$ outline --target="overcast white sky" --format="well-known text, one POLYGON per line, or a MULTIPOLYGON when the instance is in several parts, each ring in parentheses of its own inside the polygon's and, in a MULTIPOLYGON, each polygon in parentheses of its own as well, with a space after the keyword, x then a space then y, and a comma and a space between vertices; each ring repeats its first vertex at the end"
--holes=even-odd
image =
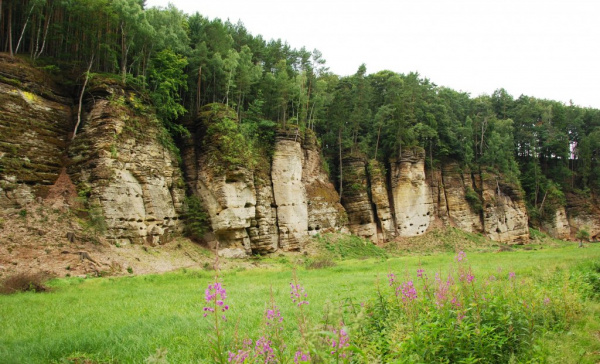
POLYGON ((188 14, 197 12, 209 18, 219 18, 233 22, 242 21, 249 32, 255 35, 261 34, 266 40, 280 38, 294 48, 320 49, 331 71, 340 75, 354 74, 361 63, 366 63, 368 74, 387 69, 402 73, 416 71, 436 84, 467 92, 474 96, 491 93, 502 86, 517 99, 521 94, 567 102, 572 99, 576 105, 600 108, 600 1, 594 0, 382 0, 147 0, 147 6, 166 6, 170 2, 188 14))

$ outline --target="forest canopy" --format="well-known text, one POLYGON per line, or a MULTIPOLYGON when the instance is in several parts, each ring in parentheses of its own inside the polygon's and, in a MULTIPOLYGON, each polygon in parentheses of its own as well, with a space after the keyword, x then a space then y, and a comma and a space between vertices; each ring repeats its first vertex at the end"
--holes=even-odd
POLYGON ((329 71, 323 54, 317 50, 296 49, 280 39, 266 40, 249 32, 243 24, 207 18, 198 13, 188 15, 171 5, 166 8, 146 8, 143 0, 0 0, 0 50, 16 57, 29 58, 37 67, 71 77, 79 83, 89 66, 91 72, 107 74, 142 93, 154 104, 157 116, 175 137, 184 133, 183 120, 194 117, 205 104, 222 103, 232 108, 237 115, 239 131, 249 140, 271 135, 275 128, 297 127, 301 130, 310 130, 317 134, 334 180, 342 167, 340 154, 353 154, 387 163, 401 154, 403 149, 418 147, 425 151, 428 168, 439 168, 441 163, 448 160, 456 161, 466 170, 488 169, 499 173, 524 188, 531 218, 542 217, 552 208, 564 204, 565 192, 589 193, 600 188, 600 110, 522 95, 515 97, 501 88, 488 95, 473 97, 466 93, 440 86, 416 73, 402 74, 387 70, 368 73, 366 65, 360 65, 355 74, 343 78, 329 71))

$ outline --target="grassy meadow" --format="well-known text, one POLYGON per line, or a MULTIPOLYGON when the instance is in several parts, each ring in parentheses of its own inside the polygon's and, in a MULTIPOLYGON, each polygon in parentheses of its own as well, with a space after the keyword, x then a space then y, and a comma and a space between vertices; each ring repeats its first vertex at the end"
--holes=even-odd
MULTIPOLYGON (((400 321, 418 323, 416 309, 400 299, 398 284, 395 299, 388 275, 393 272, 399 281, 414 281, 419 299, 423 299, 424 280, 417 277, 417 271, 422 270, 433 281, 433 277, 468 272, 474 293, 476 284, 487 287, 487 292, 514 289, 516 293, 492 307, 513 307, 506 311, 498 311, 497 320, 507 320, 506 315, 518 316, 520 306, 532 307, 524 313, 545 309, 540 300, 552 301, 551 315, 560 316, 552 321, 535 321, 535 336, 528 337, 527 353, 511 356, 516 363, 531 356, 531 362, 596 363, 600 360, 600 306, 597 273, 592 267, 600 267, 600 244, 590 244, 582 250, 572 243, 546 245, 539 244, 529 251, 522 248, 500 252, 496 249, 466 251, 466 258, 458 263, 455 251, 402 254, 398 251, 366 248, 364 256, 351 254, 363 248, 348 246, 342 255, 331 240, 318 258, 307 257, 302 254, 250 259, 251 264, 220 271, 219 278, 227 292, 225 302, 229 307, 225 320, 218 318, 222 342, 228 343, 227 349, 240 348, 244 338, 256 339, 264 334, 265 310, 274 302, 280 310, 284 327, 280 338, 288 345, 288 362, 293 362, 295 347, 308 340, 329 342, 323 320, 332 322, 361 308, 368 316, 358 329, 348 323, 352 318, 344 319, 349 337, 360 336, 362 341, 348 346, 347 356, 313 356, 313 362, 424 362, 428 353, 405 356, 409 346, 400 346, 397 342, 414 339, 428 330, 419 328, 396 328, 400 321), (395 334, 382 340, 387 354, 378 354, 384 349, 368 347, 374 334, 363 330, 378 323, 371 317, 381 314, 381 308, 387 310, 382 321, 387 331, 395 327, 395 334), (302 314, 290 298, 290 285, 295 271, 298 283, 306 290, 308 304, 302 306, 302 314), (299 331, 299 319, 305 316, 307 323, 304 335, 299 331)), ((0 362, 5 363, 209 363, 214 362, 211 345, 214 340, 214 320, 211 315, 203 318, 206 289, 215 279, 215 271, 200 267, 160 275, 90 278, 64 278, 49 282, 52 291, 45 293, 27 292, 0 296, 0 362)), ((467 292, 470 286, 466 283, 453 291, 464 296, 464 308, 439 315, 445 320, 453 320, 452 327, 459 329, 472 322, 459 316, 469 315, 468 309, 478 307, 481 296, 467 292)), ((479 334, 482 319, 478 316, 472 329, 479 334)), ((421 316, 431 315, 435 308, 419 310, 421 316)))

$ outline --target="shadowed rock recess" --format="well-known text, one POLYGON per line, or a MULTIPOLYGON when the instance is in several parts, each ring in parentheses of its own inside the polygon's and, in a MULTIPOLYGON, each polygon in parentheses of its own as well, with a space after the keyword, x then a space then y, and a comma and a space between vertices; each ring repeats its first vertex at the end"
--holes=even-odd
MULTIPOLYGON (((173 234, 181 233, 185 224, 183 217, 186 192, 200 198, 210 223, 204 239, 212 246, 218 246, 220 256, 235 257, 304 249, 311 235, 331 231, 349 231, 377 243, 424 234, 434 226, 451 226, 505 243, 525 243, 529 239, 527 214, 522 189, 492 172, 466 170, 458 161, 444 160, 432 170, 426 166, 426 154, 421 148, 404 148, 396 159, 383 162, 370 160, 356 152, 342 156, 342 195, 331 182, 322 160, 319 142, 311 131, 302 131, 293 125, 277 130, 268 152, 249 146, 239 131, 236 112, 222 104, 205 105, 188 125, 191 135, 180 140, 181 158, 173 150, 173 141, 141 95, 117 82, 96 77, 85 92, 81 124, 76 137, 72 138, 77 115, 78 90, 59 87, 43 72, 18 59, 0 55, 0 209, 21 209, 35 199, 44 199, 63 171, 63 183, 77 186, 80 208, 87 217, 100 216, 104 223, 100 232, 117 244, 161 244, 173 234)), ((587 228, 593 238, 600 233, 600 215, 595 198, 586 199, 567 195, 567 206, 557 209, 554 221, 545 222, 545 229, 558 238, 573 238, 578 229, 587 228)))

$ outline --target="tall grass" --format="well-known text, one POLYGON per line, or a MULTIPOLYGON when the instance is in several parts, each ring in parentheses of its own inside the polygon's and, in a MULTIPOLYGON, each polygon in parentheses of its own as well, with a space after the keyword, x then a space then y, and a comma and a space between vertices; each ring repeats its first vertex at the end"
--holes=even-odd
MULTIPOLYGON (((42 294, 29 292, 0 297, 0 357, 4 363, 83 362, 81 358, 100 363, 139 363, 166 349, 166 358, 170 363, 213 362, 210 337, 215 334, 212 322, 203 316, 206 303, 205 290, 215 279, 213 271, 187 270, 160 275, 86 279, 72 278, 51 281, 52 292, 42 294)), ((378 360, 416 361, 425 360, 424 353, 407 353, 409 345, 372 347, 366 344, 377 341, 367 333, 360 333, 350 325, 359 321, 354 315, 376 315, 382 308, 375 303, 386 300, 390 314, 382 322, 389 322, 385 332, 394 334, 383 339, 397 341, 417 336, 403 325, 411 321, 400 305, 393 305, 398 299, 389 285, 387 276, 391 271, 405 283, 410 279, 414 282, 418 300, 422 298, 423 287, 415 275, 418 269, 423 269, 433 281, 436 273, 441 277, 447 277, 450 272, 458 273, 453 252, 436 255, 337 261, 334 267, 306 270, 301 268, 305 258, 296 256, 297 279, 308 295, 303 310, 309 327, 306 340, 311 344, 302 346, 303 338, 298 329, 299 307, 289 298, 293 272, 288 263, 268 269, 222 271, 219 280, 226 289, 228 310, 221 326, 223 350, 234 352, 243 349, 243 339, 253 339, 254 345, 264 332, 266 311, 275 303, 283 319, 280 339, 289 346, 289 359, 292 363, 298 349, 311 350, 325 360, 342 362, 346 360, 374 362, 378 360), (343 331, 349 336, 349 347, 339 347, 343 331), (336 342, 336 354, 325 355, 332 342, 336 342), (354 353, 344 358, 340 357, 343 350, 354 353)), ((503 302, 516 309, 519 297, 527 293, 544 300, 546 294, 560 294, 562 289, 568 289, 569 300, 562 303, 565 308, 573 308, 571 316, 563 319, 544 335, 537 335, 523 347, 541 347, 531 352, 514 350, 502 358, 532 355, 538 357, 564 356, 565 363, 575 356, 591 363, 600 359, 599 354, 589 354, 600 349, 599 344, 588 337, 587 330, 594 328, 583 324, 597 313, 592 303, 586 303, 578 290, 583 279, 571 278, 570 273, 575 266, 600 260, 600 246, 593 245, 584 250, 569 246, 531 251, 520 251, 497 253, 468 253, 468 264, 479 285, 493 275, 499 278, 493 285, 495 292, 503 292, 513 284, 508 275, 513 271, 521 291, 507 292, 503 302), (582 337, 572 345, 585 354, 576 356, 563 346, 554 345, 564 336, 563 327, 575 332, 568 337, 582 337)), ((536 323, 536 330, 545 327, 543 315, 536 323)), ((431 325, 416 316, 412 322, 419 325, 431 325)), ((420 312, 434 313, 433 306, 426 310, 426 303, 419 303, 423 308, 420 312)), ((423 335, 417 342, 434 340, 423 335)), ((558 296, 552 298, 553 304, 562 302, 558 296)), ((364 327, 378 322, 361 321, 364 327)), ((419 330, 424 335, 432 330, 419 330)))

